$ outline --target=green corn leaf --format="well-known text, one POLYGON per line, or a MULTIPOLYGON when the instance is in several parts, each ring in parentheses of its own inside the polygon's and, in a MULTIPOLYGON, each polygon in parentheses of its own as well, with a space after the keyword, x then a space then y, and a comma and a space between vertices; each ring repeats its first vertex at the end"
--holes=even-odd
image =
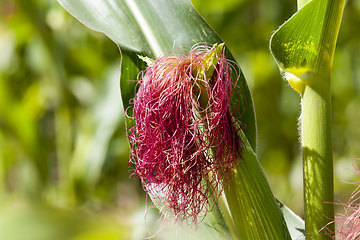
POLYGON ((191 5, 189 1, 172 1, 160 0, 154 1, 132 0, 108 0, 104 1, 96 0, 83 0, 77 1, 63 0, 59 0, 63 7, 87 26, 97 31, 103 32, 123 49, 126 49, 132 52, 144 53, 144 55, 151 57, 157 57, 174 48, 190 47, 194 44, 200 42, 216 43, 221 42, 219 38, 197 13, 191 5))
POLYGON ((274 33, 271 39, 270 48, 273 55, 281 71, 285 72, 285 77, 291 86, 297 91, 302 94, 309 81, 331 68, 332 62, 340 21, 333 21, 336 14, 342 14, 342 10, 345 2, 344 0, 339 1, 331 0, 324 1, 322 0, 312 0, 306 4, 300 9, 274 33))

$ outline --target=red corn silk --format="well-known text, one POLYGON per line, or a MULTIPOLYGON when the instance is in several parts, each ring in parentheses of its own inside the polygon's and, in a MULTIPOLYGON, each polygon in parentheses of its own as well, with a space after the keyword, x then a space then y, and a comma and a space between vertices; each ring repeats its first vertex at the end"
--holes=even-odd
POLYGON ((133 101, 133 124, 129 129, 128 135, 131 147, 130 156, 130 170, 132 175, 141 179, 144 189, 151 197, 164 214, 171 212, 175 220, 184 220, 196 223, 200 222, 208 211, 212 210, 213 203, 221 194, 221 184, 229 179, 239 158, 243 143, 236 133, 240 125, 230 110, 231 106, 230 97, 235 91, 237 79, 237 69, 225 58, 224 53, 216 55, 215 69, 210 78, 205 75, 208 68, 203 60, 214 51, 216 47, 202 46, 197 46, 185 54, 160 57, 141 73, 138 80, 140 87, 133 101), (235 83, 231 82, 232 76, 236 77, 235 83))

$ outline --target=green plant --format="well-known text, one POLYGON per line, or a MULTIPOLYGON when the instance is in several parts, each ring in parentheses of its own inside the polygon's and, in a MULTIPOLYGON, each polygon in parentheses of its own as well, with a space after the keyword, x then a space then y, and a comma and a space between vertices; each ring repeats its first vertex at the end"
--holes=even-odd
MULTIPOLYGON (((330 72, 344 1, 298 1, 299 11, 272 36, 271 50, 286 79, 302 98, 302 130, 305 170, 305 222, 275 198, 273 193, 301 214, 300 204, 291 203, 290 178, 296 151, 291 142, 278 136, 296 139, 295 116, 296 109, 286 89, 280 89, 283 84, 272 67, 266 40, 274 27, 274 19, 288 16, 284 6, 271 1, 213 0, 192 2, 224 39, 220 38, 196 11, 189 0, 108 0, 80 1, 58 0, 66 9, 88 27, 106 34, 119 46, 121 61, 121 100, 118 87, 120 58, 115 45, 102 35, 89 31, 64 11, 58 4, 43 0, 4 0, 0 5, 0 96, 0 177, 3 181, 0 185, 0 239, 59 239, 141 239, 154 235, 158 239, 285 239, 323 238, 333 232, 333 202, 330 89, 330 72), (136 128, 143 123, 144 128, 160 126, 164 129, 144 141, 136 128), (163 231, 157 232, 159 213, 167 219, 186 222, 179 231, 177 225, 160 225, 163 231), (130 137, 131 149, 130 175, 141 178, 142 186, 129 177, 127 162, 129 150, 126 137, 130 137), (165 81, 162 77, 150 78, 151 71, 165 75, 175 69, 177 73, 165 81), (147 149, 152 151, 150 159, 142 158, 147 149), (145 109, 150 111, 144 118, 136 119, 145 109), (291 111, 294 124, 288 124, 287 117, 291 111), (152 110, 163 103, 158 116, 152 110), (244 70, 245 76, 235 62, 234 55, 244 70), (258 125, 255 119, 254 104, 257 109, 258 125), (264 121, 269 124, 264 135, 264 121), (145 222, 143 211, 144 206, 147 212, 145 222), (254 98, 255 104, 248 88, 248 82, 254 98), (153 210, 150 206, 155 205, 160 211, 153 210), (150 86, 148 79, 155 80, 150 86), (152 87, 152 92, 145 94, 152 87)), ((345 83, 337 83, 335 108, 357 125, 356 103, 346 105, 351 98, 345 83)), ((357 54, 344 54, 344 65, 356 66, 357 54)), ((358 141, 350 136, 347 144, 352 150, 358 141)), ((339 147, 340 140, 335 142, 335 158, 339 147)), ((356 71, 352 92, 356 92, 356 71)), ((352 8, 352 16, 356 16, 357 7, 352 8)), ((334 124, 335 134, 338 129, 339 124, 334 124)))
MULTIPOLYGON (((333 227, 327 225, 334 218, 332 202, 333 202, 332 151, 330 92, 330 82, 332 59, 345 1, 324 1, 314 0, 306 5, 302 0, 298 2, 299 11, 272 36, 271 50, 290 85, 302 95, 302 139, 304 164, 306 232, 316 234, 325 226, 333 232, 333 227)), ((104 32, 117 43, 122 54, 122 66, 121 87, 124 109, 129 109, 129 102, 134 96, 135 83, 127 79, 136 79, 139 72, 145 69, 145 64, 140 56, 156 58, 167 53, 170 49, 185 48, 203 41, 210 44, 221 43, 221 40, 196 13, 187 1, 159 1, 153 2, 121 1, 112 7, 104 5, 99 8, 93 8, 81 1, 74 3, 63 0, 61 2, 66 9, 91 28, 104 32), (112 12, 104 19, 100 19, 101 11, 112 12), (164 11, 172 14, 162 14, 158 11, 164 11), (111 27, 116 23, 117 29, 111 27), (200 27, 203 31, 199 32, 200 27)), ((223 213, 229 210, 231 216, 227 223, 233 231, 233 237, 244 238, 257 238, 261 237, 271 239, 287 238, 287 230, 281 230, 285 224, 281 216, 280 211, 275 200, 266 200, 270 207, 264 209, 264 203, 258 202, 260 193, 271 192, 265 179, 255 185, 253 181, 262 179, 262 172, 258 167, 252 168, 246 162, 259 166, 253 149, 256 149, 254 112, 252 106, 252 100, 244 78, 240 75, 239 85, 245 96, 244 101, 239 101, 232 95, 232 103, 245 110, 241 120, 247 127, 240 136, 244 142, 250 141, 246 146, 252 153, 243 155, 229 184, 224 183, 226 199, 229 209, 222 209, 223 213), (265 228, 257 227, 260 223, 264 223, 265 228), (259 169, 258 172, 251 172, 251 169, 259 169), (271 207, 277 210, 271 214, 271 207), (254 178, 248 186, 246 182, 254 178), (268 219, 263 213, 270 214, 268 219)), ((226 57, 233 59, 228 51, 226 57)), ((127 119, 129 126, 132 120, 127 119)))
POLYGON ((301 94, 302 102, 302 110, 300 122, 301 128, 301 139, 303 155, 304 173, 305 221, 305 228, 308 238, 324 239, 327 234, 325 230, 328 230, 330 236, 335 230, 333 222, 334 217, 332 140, 331 105, 331 74, 336 43, 345 4, 345 0, 335 1, 324 1, 314 0, 309 2, 305 1, 298 1, 298 12, 277 30, 272 37, 270 46, 273 54, 285 78, 294 89, 301 94))

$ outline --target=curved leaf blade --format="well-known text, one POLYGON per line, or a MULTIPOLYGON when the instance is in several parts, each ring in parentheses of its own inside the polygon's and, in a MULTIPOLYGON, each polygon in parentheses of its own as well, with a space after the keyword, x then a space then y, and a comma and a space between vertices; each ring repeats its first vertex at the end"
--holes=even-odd
POLYGON ((296 77, 302 80, 306 80, 331 68, 340 21, 337 20, 338 15, 342 13, 345 2, 344 0, 337 1, 333 0, 311 0, 300 9, 272 35, 270 43, 270 49, 281 71, 290 73, 289 77, 296 77))
POLYGON ((272 52, 281 70, 292 69, 306 68, 310 71, 314 64, 313 63, 316 57, 320 54, 319 47, 321 40, 324 25, 323 16, 327 7, 322 5, 327 1, 316 1, 318 0, 310 2, 302 8, 278 29, 271 39, 270 46, 272 52))
POLYGON ((154 1, 132 0, 109 0, 105 1, 95 0, 81 0, 77 1, 65 0, 59 0, 61 5, 81 22, 93 30, 105 33, 111 39, 123 49, 138 53, 143 53, 150 57, 157 57, 164 54, 168 50, 176 48, 190 47, 196 43, 201 42, 206 42, 212 44, 222 41, 196 11, 191 5, 190 1, 176 1, 158 0, 154 1))

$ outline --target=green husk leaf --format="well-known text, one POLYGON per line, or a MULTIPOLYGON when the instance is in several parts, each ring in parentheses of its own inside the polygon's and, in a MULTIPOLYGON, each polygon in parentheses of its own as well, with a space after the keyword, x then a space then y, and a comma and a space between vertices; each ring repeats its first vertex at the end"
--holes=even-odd
POLYGON ((220 43, 222 44, 214 44, 213 49, 214 47, 213 51, 205 57, 202 61, 202 63, 193 70, 193 74, 194 76, 198 76, 201 80, 202 79, 204 74, 202 70, 205 69, 205 71, 206 79, 210 79, 217 65, 217 56, 219 56, 222 52, 224 47, 224 43, 220 43))
POLYGON ((245 139, 245 148, 242 152, 242 158, 239 162, 230 181, 224 186, 224 190, 232 218, 235 226, 242 226, 236 229, 236 234, 238 239, 291 239, 284 217, 271 190, 258 161, 256 153, 252 149, 249 143, 245 139))

